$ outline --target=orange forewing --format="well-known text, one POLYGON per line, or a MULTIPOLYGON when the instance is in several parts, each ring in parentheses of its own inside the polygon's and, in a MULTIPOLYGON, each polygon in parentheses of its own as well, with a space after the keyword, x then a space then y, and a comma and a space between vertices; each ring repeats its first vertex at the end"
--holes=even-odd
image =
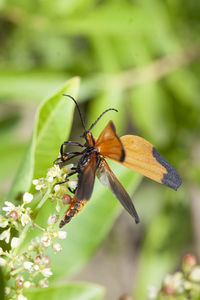
POLYGON ((95 148, 96 148, 98 153, 104 156, 117 161, 123 161, 125 153, 124 152, 124 148, 122 143, 116 134, 116 128, 113 122, 111 121, 109 121, 109 122, 102 132, 101 133, 97 140, 95 144, 95 148))
POLYGON ((128 168, 154 180, 160 183, 164 184, 173 189, 177 190, 181 183, 181 180, 177 172, 174 167, 169 164, 159 153, 153 146, 153 145, 144 139, 138 136, 131 135, 127 135, 120 138, 125 150, 125 159, 121 164, 128 168))

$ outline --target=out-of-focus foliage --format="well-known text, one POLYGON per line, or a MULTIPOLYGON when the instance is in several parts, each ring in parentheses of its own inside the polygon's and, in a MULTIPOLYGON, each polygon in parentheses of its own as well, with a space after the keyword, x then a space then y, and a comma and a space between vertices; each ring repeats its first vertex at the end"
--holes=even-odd
MULTIPOLYGON (((196 223, 196 214, 200 213, 198 206, 199 189, 195 187, 200 183, 200 158, 199 154, 200 144, 200 87, 199 83, 200 69, 199 55, 200 51, 199 30, 200 1, 146 0, 135 1, 121 0, 99 1, 95 0, 51 1, 0 1, 0 101, 1 109, 0 132, 1 136, 0 159, 1 197, 5 196, 10 184, 9 180, 14 176, 24 153, 31 130, 36 103, 49 96, 69 78, 77 75, 82 77, 79 99, 84 102, 81 107, 85 112, 87 124, 91 124, 104 109, 114 107, 120 110, 118 114, 109 112, 94 130, 95 135, 99 134, 108 119, 112 119, 116 123, 118 134, 130 133, 139 134, 153 143, 156 147, 178 170, 183 180, 183 186, 176 192, 149 181, 145 181, 134 197, 139 211, 142 223, 141 242, 138 250, 139 260, 134 289, 135 296, 140 299, 145 297, 147 284, 159 284, 164 274, 177 266, 181 256, 188 248, 193 249, 200 255, 200 230, 196 223)), ((80 136, 80 129, 75 123, 70 137, 80 136)), ((107 231, 114 219, 107 225, 107 231)), ((52 134, 51 139, 59 139, 52 134)), ((93 252, 88 252, 87 260, 93 252)))
POLYGON ((99 286, 90 284, 83 284, 79 283, 77 284, 71 283, 70 285, 70 283, 66 285, 61 286, 63 285, 54 286, 50 288, 46 288, 38 290, 38 289, 34 291, 34 290, 29 293, 26 294, 29 300, 34 299, 42 300, 45 299, 50 299, 55 300, 59 298, 60 299, 64 299, 73 300, 98 300, 102 299, 104 292, 103 288, 99 286))

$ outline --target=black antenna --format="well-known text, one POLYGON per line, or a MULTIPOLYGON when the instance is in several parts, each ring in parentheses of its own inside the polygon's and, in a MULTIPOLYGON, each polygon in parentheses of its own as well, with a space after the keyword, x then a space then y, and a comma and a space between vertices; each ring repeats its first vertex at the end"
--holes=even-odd
POLYGON ((82 125, 84 129, 86 133, 87 131, 83 120, 80 109, 77 102, 76 101, 72 96, 67 94, 63 94, 63 96, 66 96, 72 99, 76 106, 78 110, 82 124, 82 125))
POLYGON ((97 119, 91 126, 88 131, 92 131, 91 130, 101 118, 104 114, 111 110, 113 110, 117 112, 119 111, 113 108, 108 108, 110 109, 105 110, 97 119))

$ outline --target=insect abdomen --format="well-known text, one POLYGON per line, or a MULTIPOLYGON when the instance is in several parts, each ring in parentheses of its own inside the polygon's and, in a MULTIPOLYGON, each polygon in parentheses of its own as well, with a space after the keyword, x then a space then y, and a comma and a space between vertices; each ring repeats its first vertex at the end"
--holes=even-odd
POLYGON ((73 216, 74 216, 82 209, 86 202, 86 200, 83 200, 79 202, 75 199, 77 198, 75 196, 73 200, 72 201, 72 202, 69 207, 66 211, 59 225, 59 228, 62 228, 65 224, 69 223, 73 216))

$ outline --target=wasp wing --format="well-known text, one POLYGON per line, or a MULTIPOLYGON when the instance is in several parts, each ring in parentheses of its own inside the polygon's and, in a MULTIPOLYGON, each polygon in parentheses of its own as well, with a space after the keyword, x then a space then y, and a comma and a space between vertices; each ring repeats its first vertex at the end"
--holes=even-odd
POLYGON ((124 166, 143 175, 152 179, 173 189, 176 191, 182 182, 176 170, 153 146, 153 145, 144 139, 138 136, 130 135, 125 135, 120 138, 125 150, 125 158, 123 162, 120 163, 124 166))
POLYGON ((78 182, 76 191, 74 196, 70 205, 66 211, 61 221, 59 226, 60 228, 64 226, 66 224, 70 222, 71 218, 79 212, 87 201, 90 199, 93 189, 94 185, 95 177, 97 166, 97 158, 96 153, 94 153, 89 156, 88 161, 82 165, 82 167, 80 163, 80 171, 78 174, 78 182))
POLYGON ((92 153, 89 158, 87 163, 82 167, 79 173, 78 178, 77 196, 77 201, 81 201, 81 200, 85 199, 86 201, 90 199, 93 189, 96 171, 97 169, 97 157, 96 153, 92 153))
POLYGON ((101 133, 97 140, 96 139, 95 148, 96 148, 98 153, 104 156, 117 161, 123 162, 125 157, 125 154, 123 145, 116 133, 116 128, 113 122, 114 121, 110 121, 101 133))
POLYGON ((134 206, 130 197, 126 191, 116 177, 104 159, 102 158, 98 168, 97 171, 97 176, 101 183, 107 187, 109 187, 118 200, 120 201, 123 206, 135 220, 136 223, 139 223, 139 217, 134 206))

